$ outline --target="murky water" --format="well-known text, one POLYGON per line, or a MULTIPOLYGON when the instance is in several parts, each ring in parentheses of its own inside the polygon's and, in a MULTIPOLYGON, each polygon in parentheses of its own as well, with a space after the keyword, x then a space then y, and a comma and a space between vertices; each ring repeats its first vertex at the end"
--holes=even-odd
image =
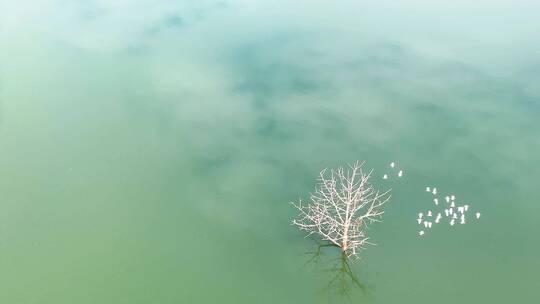
MULTIPOLYGON (((295 213, 288 202, 304 197, 314 188, 318 170, 362 159, 381 176, 392 159, 406 170, 400 181, 375 179, 376 186, 394 188, 384 223, 372 226, 370 233, 377 246, 370 247, 351 266, 364 290, 352 284, 348 294, 353 303, 534 303, 540 268, 538 177, 540 173, 540 18, 540 4, 484 1, 435 4, 431 1, 330 1, 4 1, 1 8, 0 217, 0 303, 337 303, 350 301, 336 294, 326 262, 307 264, 317 245, 289 224, 295 213), (482 212, 482 220, 465 225, 437 226, 421 239, 417 235, 416 213, 432 203, 424 188, 434 185, 463 199, 482 212)), ((339 257, 337 252, 325 249, 326 260, 339 257)))

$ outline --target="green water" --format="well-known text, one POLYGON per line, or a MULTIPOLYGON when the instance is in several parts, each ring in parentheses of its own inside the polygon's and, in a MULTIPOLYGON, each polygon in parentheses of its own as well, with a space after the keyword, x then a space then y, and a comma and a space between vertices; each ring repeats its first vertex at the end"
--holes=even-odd
POLYGON ((537 299, 539 263, 540 89, 540 4, 531 2, 499 1, 449 2, 415 1, 315 1, 1 1, 0 103, 0 303, 115 303, 417 303, 534 303, 537 299), (295 213, 288 203, 308 194, 320 169, 349 163, 361 158, 380 175, 392 159, 406 170, 400 182, 374 180, 377 187, 393 186, 393 197, 382 224, 373 225, 369 232, 377 246, 370 247, 351 265, 365 289, 351 287, 349 300, 326 289, 331 274, 312 264, 303 267, 317 245, 289 224, 295 213), (417 236, 416 213, 430 205, 424 187, 433 185, 459 196, 483 213, 480 221, 466 225, 437 227, 422 239, 417 236))

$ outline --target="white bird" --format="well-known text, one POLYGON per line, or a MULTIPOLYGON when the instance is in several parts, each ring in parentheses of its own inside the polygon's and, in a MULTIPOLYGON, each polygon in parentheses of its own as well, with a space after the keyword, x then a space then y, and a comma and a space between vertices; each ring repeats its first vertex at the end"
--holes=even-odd
POLYGON ((459 212, 463 213, 464 211, 464 207, 460 206, 459 208, 458 206, 458 212, 459 212))
POLYGON ((432 194, 435 195, 437 194, 437 188, 433 188, 432 194))
POLYGON ((422 223, 422 219, 418 218, 420 219, 417 219, 419 225, 420 224, 422 223))
POLYGON ((446 196, 445 199, 447 203, 450 201, 450 197, 448 196, 446 196))
POLYGON ((464 210, 467 211, 468 211, 469 205, 464 205, 464 210))
POLYGON ((402 177, 403 173, 403 172, 401 169, 398 173, 398 177, 402 177))
POLYGON ((391 168, 394 168, 395 167, 395 163, 393 162, 391 162, 390 165, 391 168))
POLYGON ((476 218, 479 219, 481 215, 478 211, 476 214, 476 218))
POLYGON ((451 224, 453 226, 455 221, 453 218, 450 222, 450 226, 451 224))
POLYGON ((419 235, 421 236, 425 234, 426 233, 422 230, 423 231, 419 231, 419 235))
POLYGON ((430 210, 429 209, 427 216, 431 217, 432 215, 432 211, 430 210))
POLYGON ((452 201, 451 206, 453 209, 455 206, 455 205, 454 201, 452 201))
POLYGON ((451 209, 447 209, 449 210, 449 214, 452 215, 453 213, 453 208, 449 208, 451 209))
POLYGON ((431 191, 430 187, 426 187, 426 192, 431 192, 431 191))
POLYGON ((452 201, 455 200, 455 195, 452 195, 450 198, 452 201))
POLYGON ((438 199, 436 198, 432 201, 434 201, 435 205, 438 205, 438 199))
POLYGON ((444 212, 445 212, 445 216, 447 216, 447 218, 449 214, 449 210, 447 209, 445 209, 444 212))
POLYGON ((424 223, 425 228, 428 228, 428 223, 426 220, 424 223))
POLYGON ((465 224, 465 219, 466 218, 462 217, 460 223, 461 224, 465 224))
POLYGON ((454 213, 452 218, 455 219, 457 219, 457 215, 458 214, 454 213))
POLYGON ((435 220, 435 223, 439 223, 440 219, 438 216, 435 220))
POLYGON ((386 174, 384 174, 383 179, 388 179, 388 175, 386 174))
POLYGON ((432 226, 432 222, 428 222, 428 228, 431 228, 432 226))
POLYGON ((418 215, 420 219, 423 217, 423 213, 419 213, 418 215))

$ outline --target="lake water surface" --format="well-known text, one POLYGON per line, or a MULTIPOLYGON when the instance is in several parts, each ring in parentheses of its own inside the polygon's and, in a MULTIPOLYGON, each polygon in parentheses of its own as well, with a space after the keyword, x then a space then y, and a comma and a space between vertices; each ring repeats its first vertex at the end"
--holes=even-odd
MULTIPOLYGON (((0 302, 62 304, 241 303, 535 303, 539 286, 540 66, 540 3, 532 1, 404 1, 217 1, 152 1, 148 0, 96 1, 43 0, 1 2, 0 103, 0 302), (372 225, 368 233, 378 245, 367 248, 351 266, 366 289, 350 288, 349 300, 326 287, 332 275, 321 265, 305 264, 317 244, 289 224, 295 213, 289 202, 304 198, 313 190, 319 170, 353 162, 359 158, 376 171, 374 183, 379 188, 393 187, 393 200, 387 205, 384 223, 372 225), (433 185, 468 202, 483 217, 466 225, 438 225, 422 238, 417 236, 416 214, 432 205, 424 187, 433 185), (406 171, 402 179, 380 180, 392 160, 406 171)), ((327 250, 329 259, 338 254, 327 250)))

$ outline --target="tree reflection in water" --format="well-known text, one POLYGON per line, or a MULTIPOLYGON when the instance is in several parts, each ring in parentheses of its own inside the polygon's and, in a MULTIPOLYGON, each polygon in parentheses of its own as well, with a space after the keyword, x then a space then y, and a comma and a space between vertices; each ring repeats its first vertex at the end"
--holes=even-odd
POLYGON ((368 289, 365 284, 362 283, 357 275, 351 267, 351 262, 346 253, 342 251, 340 247, 332 243, 318 243, 317 247, 315 251, 306 253, 309 257, 308 261, 304 264, 304 267, 311 266, 328 276, 328 280, 325 287, 321 291, 323 294, 328 295, 332 300, 336 296, 342 298, 346 298, 351 301, 351 294, 357 289, 361 291, 364 295, 368 295, 368 289))

